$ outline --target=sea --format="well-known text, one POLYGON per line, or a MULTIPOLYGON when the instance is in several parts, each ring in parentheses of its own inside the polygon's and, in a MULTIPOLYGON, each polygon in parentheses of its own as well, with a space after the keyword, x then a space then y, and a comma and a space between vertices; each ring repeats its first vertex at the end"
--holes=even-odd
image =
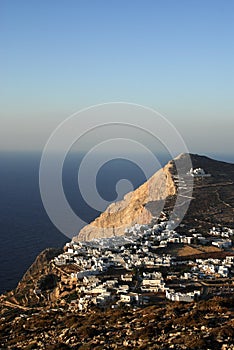
MULTIPOLYGON (((71 232, 66 235, 58 230, 51 221, 44 208, 40 194, 39 183, 39 170, 41 155, 40 153, 23 152, 2 152, 0 155, 0 242, 0 293, 3 293, 14 288, 40 252, 49 247, 61 248, 70 240, 71 232)), ((135 164, 129 160, 118 158, 107 162, 101 166, 96 177, 96 183, 99 195, 108 202, 114 201, 117 195, 116 190, 116 183, 122 179, 127 179, 132 185, 132 189, 136 188, 147 180, 146 174, 135 164)), ((63 173, 63 186, 67 200, 75 213, 81 217, 84 222, 88 223, 95 219, 101 212, 95 208, 92 208, 83 198, 77 182, 77 174, 84 154, 76 154, 68 155, 64 164, 63 173)), ((159 159, 162 166, 166 164, 170 158, 168 155, 160 155, 159 159)), ((234 161, 232 156, 218 156, 216 159, 232 162, 234 161)), ((80 228, 78 226, 77 231, 73 234, 78 234, 80 228)))

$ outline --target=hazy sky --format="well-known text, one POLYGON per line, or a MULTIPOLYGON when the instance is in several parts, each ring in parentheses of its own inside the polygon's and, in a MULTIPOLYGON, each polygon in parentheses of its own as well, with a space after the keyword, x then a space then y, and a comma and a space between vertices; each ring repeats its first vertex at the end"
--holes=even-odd
POLYGON ((0 69, 1 117, 0 150, 40 150, 55 127, 67 117, 81 108, 99 103, 113 101, 126 101, 145 105, 156 109, 171 121, 182 135, 191 152, 204 153, 232 153, 234 145, 234 19, 234 1, 230 0, 85 0, 0 0, 0 34, 1 62, 0 69))

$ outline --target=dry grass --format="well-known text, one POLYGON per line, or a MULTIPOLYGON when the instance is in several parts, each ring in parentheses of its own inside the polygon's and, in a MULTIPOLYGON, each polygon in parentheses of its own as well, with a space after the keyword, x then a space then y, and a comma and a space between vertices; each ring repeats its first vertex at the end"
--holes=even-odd
POLYGON ((183 245, 181 244, 177 245, 175 244, 161 250, 161 253, 165 253, 170 254, 174 256, 183 257, 197 255, 205 254, 210 253, 217 253, 222 251, 222 250, 216 247, 212 246, 197 246, 183 245))
POLYGON ((200 254, 205 253, 212 253, 219 252, 222 250, 218 248, 213 246, 201 246, 194 248, 196 247, 189 246, 185 246, 181 248, 180 248, 177 253, 177 256, 183 256, 181 257, 187 256, 200 254))
POLYGON ((209 253, 212 252, 218 252, 223 251, 219 248, 214 246, 203 246, 198 248, 202 251, 201 252, 209 253))
POLYGON ((187 256, 191 255, 200 254, 202 253, 202 250, 195 248, 194 248, 190 246, 185 246, 181 248, 180 248, 177 253, 177 256, 187 256))

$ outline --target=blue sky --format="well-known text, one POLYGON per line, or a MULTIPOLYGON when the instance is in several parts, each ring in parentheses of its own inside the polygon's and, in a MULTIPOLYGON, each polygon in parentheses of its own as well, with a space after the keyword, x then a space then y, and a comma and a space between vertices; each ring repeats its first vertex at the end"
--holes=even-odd
POLYGON ((0 0, 0 15, 1 71, 0 90, 2 98, 0 144, 1 150, 40 150, 55 127, 67 117, 81 108, 99 103, 113 101, 126 101, 145 105, 156 109, 171 121, 182 135, 192 153, 232 153, 234 144, 234 110, 233 103, 234 79, 234 2, 230 0, 123 0, 66 0, 47 0, 27 1, 0 0))

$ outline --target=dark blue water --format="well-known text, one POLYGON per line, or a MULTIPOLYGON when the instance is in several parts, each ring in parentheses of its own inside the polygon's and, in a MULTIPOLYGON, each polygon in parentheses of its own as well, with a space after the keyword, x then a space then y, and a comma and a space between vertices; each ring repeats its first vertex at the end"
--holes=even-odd
POLYGON ((26 270, 34 260, 38 253, 47 247, 61 247, 68 239, 56 229, 50 221, 43 208, 40 198, 38 183, 38 178, 39 154, 16 154, 8 153, 0 155, 0 237, 1 241, 0 248, 0 292, 13 288, 26 270))
MULTIPOLYGON (((1 241, 0 248, 0 293, 14 288, 19 280, 41 251, 48 247, 61 247, 69 240, 68 237, 59 232, 49 219, 45 211, 41 200, 38 181, 39 175, 40 153, 0 153, 0 237, 1 241)), ((127 178, 132 184, 133 188, 136 188, 146 180, 145 176, 142 170, 132 162, 121 159, 116 159, 107 163, 101 167, 97 175, 97 188, 101 197, 108 201, 113 201, 116 197, 116 184, 120 179, 127 178)), ((64 190, 67 198, 73 210, 86 222, 90 222, 101 213, 89 206, 83 199, 79 191, 77 183, 77 174, 82 155, 72 154, 67 157, 64 167, 63 177, 64 190)), ((164 155, 159 160, 163 166, 169 159, 169 155, 164 155)), ((232 157, 217 156, 216 159, 224 160, 234 162, 232 157)), ((77 233, 81 230, 78 226, 77 233)))

